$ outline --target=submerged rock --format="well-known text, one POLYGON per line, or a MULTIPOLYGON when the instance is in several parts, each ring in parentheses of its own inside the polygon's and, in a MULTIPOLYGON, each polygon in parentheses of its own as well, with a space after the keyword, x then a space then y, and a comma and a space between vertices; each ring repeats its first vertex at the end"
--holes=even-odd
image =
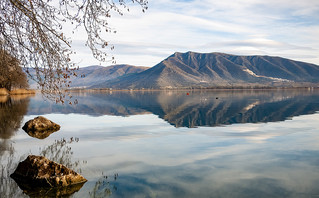
POLYGON ((60 125, 57 124, 49 120, 44 117, 40 116, 39 116, 25 123, 25 125, 21 128, 26 132, 32 137, 38 138, 39 139, 43 139, 47 137, 54 132, 58 131, 60 129, 60 125))
POLYGON ((39 187, 50 188, 54 188, 69 187, 72 185, 83 186, 77 184, 84 184, 87 180, 83 176, 68 168, 61 164, 52 161, 42 156, 29 155, 25 160, 19 163, 17 168, 14 173, 10 175, 18 184, 22 188, 29 190, 39 187))

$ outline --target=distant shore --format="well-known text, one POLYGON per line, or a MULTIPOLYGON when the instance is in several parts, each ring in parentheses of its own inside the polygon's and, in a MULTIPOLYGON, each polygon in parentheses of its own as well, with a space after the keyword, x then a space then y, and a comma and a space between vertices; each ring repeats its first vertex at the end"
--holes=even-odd
POLYGON ((0 88, 0 96, 15 95, 34 95, 36 92, 36 90, 22 89, 16 89, 9 91, 5 88, 0 88))
POLYGON ((148 88, 140 89, 122 89, 102 88, 92 88, 94 89, 88 88, 72 88, 65 91, 70 92, 103 92, 122 91, 213 91, 238 90, 301 90, 299 89, 308 90, 315 90, 313 89, 319 90, 319 87, 244 87, 238 86, 240 87, 224 87, 196 88, 168 88, 170 89, 165 88, 161 89, 146 89, 148 88))
MULTIPOLYGON (((170 91, 188 91, 186 92, 195 91, 245 91, 254 90, 258 91, 275 90, 319 90, 319 87, 306 87, 308 86, 300 87, 247 87, 242 86, 232 87, 224 87, 220 87, 198 88, 190 87, 192 88, 172 88, 152 89, 148 88, 136 89, 123 89, 101 88, 71 88, 64 91, 69 92, 114 92, 112 91, 119 92, 145 92, 170 91)), ((40 90, 30 89, 17 89, 10 91, 4 88, 0 88, 0 96, 4 96, 25 95, 35 95, 40 90)))

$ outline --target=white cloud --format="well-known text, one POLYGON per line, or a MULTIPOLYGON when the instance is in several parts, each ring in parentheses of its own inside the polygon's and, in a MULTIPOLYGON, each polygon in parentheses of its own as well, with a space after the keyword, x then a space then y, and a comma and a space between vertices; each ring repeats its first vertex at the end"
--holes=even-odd
MULTIPOLYGON (((277 1, 273 0, 240 0, 236 1, 228 0, 219 1, 215 0, 200 0, 187 1, 177 0, 173 1, 163 0, 149 1, 149 10, 142 14, 140 7, 136 5, 130 5, 131 11, 123 16, 114 15, 110 20, 110 25, 117 30, 117 34, 110 34, 106 35, 115 46, 115 50, 110 53, 115 56, 117 63, 152 66, 176 51, 184 52, 188 51, 211 52, 215 51, 247 55, 252 54, 283 56, 289 58, 319 64, 319 32, 319 1, 309 0, 300 1, 286 0, 277 1)), ((81 65, 91 65, 98 62, 93 59, 89 50, 76 46, 79 55, 77 60, 83 59, 81 65)), ((78 40, 85 40, 83 36, 78 40)))

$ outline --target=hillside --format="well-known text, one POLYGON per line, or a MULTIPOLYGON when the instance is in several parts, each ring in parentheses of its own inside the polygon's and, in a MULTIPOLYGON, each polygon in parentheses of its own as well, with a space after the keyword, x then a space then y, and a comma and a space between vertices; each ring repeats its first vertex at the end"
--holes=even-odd
POLYGON ((319 83, 319 66, 311 64, 278 57, 266 56, 239 56, 221 53, 202 53, 188 52, 186 53, 175 53, 155 66, 145 71, 127 76, 123 76, 109 80, 105 79, 91 88, 105 88, 134 89, 149 88, 153 89, 164 88, 208 87, 221 86, 253 86, 257 85, 262 86, 292 86, 313 83, 319 83))
MULTIPOLYGON (((138 73, 146 70, 149 67, 142 67, 127 65, 114 65, 106 67, 102 66, 91 66, 79 68, 79 70, 75 72, 77 73, 77 77, 71 77, 70 81, 72 81, 71 87, 75 88, 78 87, 89 87, 94 85, 105 81, 114 79, 120 76, 129 75, 134 73, 138 73), (83 76, 85 77, 80 77, 83 76)), ((33 80, 29 80, 30 86, 32 88, 37 88, 36 84, 33 80)), ((32 70, 34 69, 29 69, 30 73, 32 74, 36 73, 32 70)))
POLYGON ((70 78, 72 82, 71 87, 88 87, 99 83, 105 81, 111 80, 121 76, 123 76, 135 73, 139 73, 149 68, 147 67, 142 67, 127 65, 116 65, 112 66, 105 67, 101 66, 92 66, 81 68, 77 72, 77 77, 70 78), (79 76, 84 75, 85 77, 80 78, 82 77, 79 76))

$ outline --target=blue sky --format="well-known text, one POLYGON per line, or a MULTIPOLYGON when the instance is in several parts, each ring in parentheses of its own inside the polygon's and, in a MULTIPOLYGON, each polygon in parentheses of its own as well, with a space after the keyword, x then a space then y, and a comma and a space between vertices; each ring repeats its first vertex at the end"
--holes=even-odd
MULTIPOLYGON (((176 51, 181 52, 193 51, 206 53, 213 52, 221 52, 239 55, 267 55, 278 56, 313 63, 319 65, 319 0, 313 0, 200 0, 149 0, 149 8, 144 14, 137 5, 129 4, 131 10, 122 16, 114 14, 110 20, 110 25, 118 32, 114 34, 107 34, 107 38, 116 48, 109 53, 114 56, 118 64, 129 64, 143 66, 153 66, 176 51)), ((84 48, 83 36, 73 37, 77 54, 73 60, 83 66, 101 64, 93 58, 89 51, 84 48)), ((104 66, 112 63, 100 63, 104 66)))

